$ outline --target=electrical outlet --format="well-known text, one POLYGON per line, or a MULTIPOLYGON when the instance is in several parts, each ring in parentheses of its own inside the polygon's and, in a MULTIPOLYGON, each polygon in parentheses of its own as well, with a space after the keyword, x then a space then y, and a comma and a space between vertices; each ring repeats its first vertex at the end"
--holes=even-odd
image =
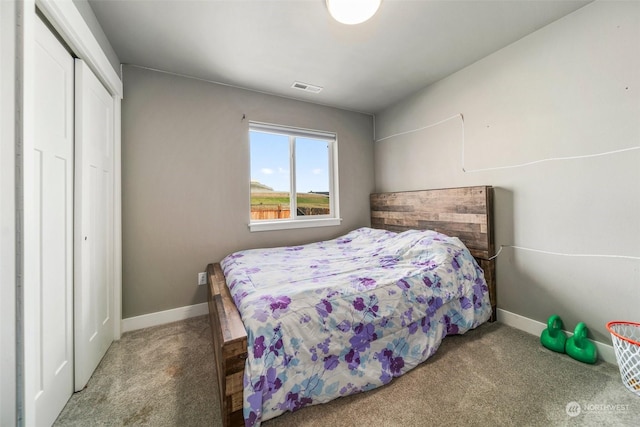
POLYGON ((198 285, 206 285, 207 281, 206 274, 206 272, 201 272, 199 273, 198 274, 198 285))

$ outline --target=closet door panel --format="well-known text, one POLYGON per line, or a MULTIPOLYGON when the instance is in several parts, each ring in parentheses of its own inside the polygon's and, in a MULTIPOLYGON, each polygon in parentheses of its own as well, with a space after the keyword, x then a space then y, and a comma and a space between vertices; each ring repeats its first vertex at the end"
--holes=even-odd
POLYGON ((75 389, 81 391, 114 339, 114 319, 113 312, 114 290, 114 201, 113 197, 114 179, 114 106, 112 97, 84 62, 76 58, 76 152, 76 183, 75 220, 76 245, 75 268, 75 389))
POLYGON ((30 156, 32 163, 30 181, 32 186, 25 193, 25 218, 29 233, 25 243, 29 255, 25 257, 25 318, 25 367, 26 421, 28 425, 48 426, 53 423, 73 392, 73 212, 74 142, 74 62, 71 56, 40 19, 36 19, 34 53, 34 107, 35 119, 33 152, 30 156))

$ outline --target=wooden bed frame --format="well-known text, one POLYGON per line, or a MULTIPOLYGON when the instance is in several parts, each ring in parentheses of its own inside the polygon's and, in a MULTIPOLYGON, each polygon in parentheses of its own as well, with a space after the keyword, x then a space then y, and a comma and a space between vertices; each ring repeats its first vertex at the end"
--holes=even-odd
POLYGON ((492 311, 491 321, 495 321, 496 305, 495 259, 491 259, 495 252, 493 229, 493 188, 489 186, 477 186, 446 189, 370 194, 371 212, 371 227, 399 232, 411 229, 434 230, 447 235, 458 237, 465 245, 476 259, 483 270, 488 285, 492 311))
MULTIPOLYGON (((496 300, 495 261, 491 259, 494 253, 493 226, 493 188, 488 186, 371 194, 371 227, 396 231, 412 229, 431 229, 460 239, 469 249, 483 269, 489 289, 492 312, 491 322, 495 320, 496 300)), ((241 426, 245 423, 242 414, 244 369, 247 356, 247 336, 243 323, 232 299, 219 263, 212 263, 207 266, 209 314, 213 338, 213 344, 220 401, 220 407, 223 426, 241 426)))

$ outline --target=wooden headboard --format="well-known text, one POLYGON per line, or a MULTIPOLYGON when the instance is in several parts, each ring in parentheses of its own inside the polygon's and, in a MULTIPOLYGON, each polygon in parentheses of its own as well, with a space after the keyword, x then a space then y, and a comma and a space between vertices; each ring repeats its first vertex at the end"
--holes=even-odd
POLYGON ((450 236, 457 237, 464 243, 483 269, 489 289, 493 314, 491 320, 495 320, 496 304, 495 260, 490 259, 495 253, 493 230, 493 188, 489 185, 457 188, 370 194, 371 216, 371 227, 399 232, 411 229, 431 229, 450 236))

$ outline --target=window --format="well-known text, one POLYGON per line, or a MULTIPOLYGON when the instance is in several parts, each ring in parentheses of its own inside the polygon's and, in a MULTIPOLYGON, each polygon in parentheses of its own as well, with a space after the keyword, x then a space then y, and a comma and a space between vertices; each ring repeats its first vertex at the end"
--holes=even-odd
POLYGON ((251 209, 250 230, 254 231, 334 225, 339 225, 337 181, 337 145, 335 133, 293 128, 282 126, 251 122, 249 130, 250 150, 251 192, 251 209))

